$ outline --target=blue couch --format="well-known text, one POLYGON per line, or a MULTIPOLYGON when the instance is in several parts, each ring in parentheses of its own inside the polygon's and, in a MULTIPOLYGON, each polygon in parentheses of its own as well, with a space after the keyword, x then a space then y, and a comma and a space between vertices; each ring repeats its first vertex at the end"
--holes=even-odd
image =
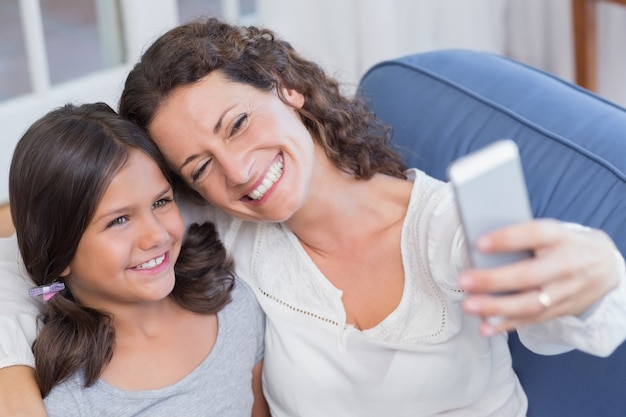
MULTIPOLYGON (((467 50, 443 50, 412 55, 380 63, 371 68, 361 80, 360 91, 368 100, 373 111, 394 129, 393 143, 402 152, 409 166, 418 167, 435 177, 445 180, 447 166, 453 160, 498 139, 511 138, 519 145, 534 216, 557 218, 603 229, 614 239, 622 254, 626 254, 626 110, 572 84, 533 68, 497 55, 467 50)), ((513 332, 509 340, 515 369, 529 398, 528 417, 579 417, 626 416, 626 343, 608 358, 599 358, 577 351, 555 356, 541 356, 527 350, 513 332)))

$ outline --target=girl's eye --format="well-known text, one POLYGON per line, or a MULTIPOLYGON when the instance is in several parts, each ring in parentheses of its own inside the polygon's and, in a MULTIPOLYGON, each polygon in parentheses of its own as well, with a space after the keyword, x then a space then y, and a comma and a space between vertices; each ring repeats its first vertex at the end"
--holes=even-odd
POLYGON ((164 197, 156 201, 152 206, 153 210, 154 209, 165 206, 166 205, 173 201, 172 198, 168 197, 164 197))
POLYGON ((244 113, 244 114, 240 115, 235 121, 231 130, 230 135, 231 136, 237 133, 243 126, 248 119, 248 115, 244 113))
POLYGON ((202 175, 206 170, 212 159, 208 159, 202 163, 196 170, 192 172, 191 177, 192 183, 195 183, 202 175))
POLYGON ((118 226, 124 224, 128 221, 128 218, 125 216, 121 216, 117 218, 108 223, 106 227, 109 228, 116 226, 118 226))

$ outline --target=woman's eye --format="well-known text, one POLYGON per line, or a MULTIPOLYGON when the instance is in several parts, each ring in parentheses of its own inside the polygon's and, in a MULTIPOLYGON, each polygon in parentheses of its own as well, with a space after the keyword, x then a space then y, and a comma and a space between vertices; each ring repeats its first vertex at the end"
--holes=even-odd
POLYGON ((118 226, 124 224, 128 221, 128 218, 125 216, 121 216, 117 218, 108 223, 106 227, 109 228, 116 226, 118 226))
POLYGON ((235 121, 231 130, 230 134, 231 136, 237 133, 243 126, 247 120, 249 115, 245 114, 241 114, 235 121))
POLYGON ((211 161, 211 159, 209 159, 205 161, 194 171, 193 170, 191 177, 192 183, 195 183, 202 175, 206 170, 208 166, 211 161))
POLYGON ((167 197, 157 200, 152 206, 152 208, 155 209, 161 207, 162 207, 173 201, 171 198, 167 197))

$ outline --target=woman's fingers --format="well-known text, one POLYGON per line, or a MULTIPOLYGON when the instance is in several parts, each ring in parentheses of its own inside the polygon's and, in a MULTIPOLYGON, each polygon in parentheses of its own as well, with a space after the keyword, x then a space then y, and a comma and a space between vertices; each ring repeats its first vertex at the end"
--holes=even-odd
POLYGON ((485 317, 498 317, 498 320, 486 321, 482 331, 486 334, 493 332, 511 330, 522 325, 538 322, 564 315, 580 315, 617 285, 623 266, 623 261, 610 238, 603 232, 575 225, 571 226, 554 220, 542 219, 507 228, 490 234, 480 241, 481 250, 494 251, 532 250, 535 257, 498 268, 466 271, 459 278, 460 287, 469 294, 462 305, 467 312, 485 317))
POLYGON ((553 287, 539 288, 516 293, 499 295, 470 295, 463 301, 463 307, 468 313, 479 315, 485 319, 485 326, 483 326, 483 333, 488 328, 492 328, 487 334, 513 330, 519 326, 546 320, 568 314, 571 308, 570 301, 576 298, 577 291, 576 286, 569 283, 565 283, 553 287))

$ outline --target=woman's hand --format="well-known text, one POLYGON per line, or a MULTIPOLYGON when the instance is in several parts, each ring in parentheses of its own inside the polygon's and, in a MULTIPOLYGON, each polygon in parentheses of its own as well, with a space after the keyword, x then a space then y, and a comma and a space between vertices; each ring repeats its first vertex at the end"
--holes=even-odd
POLYGON ((548 219, 539 219, 493 232, 482 237, 477 243, 479 249, 485 252, 499 252, 525 250, 531 249, 534 253, 533 258, 493 269, 474 269, 463 272, 459 278, 460 287, 468 293, 463 305, 466 312, 488 318, 498 316, 498 320, 485 320, 480 331, 485 335, 511 330, 524 325, 542 321, 565 315, 582 315, 607 293, 616 287, 624 274, 624 260, 607 234, 598 230, 548 219), (505 295, 492 295, 503 292, 513 292, 505 295))

